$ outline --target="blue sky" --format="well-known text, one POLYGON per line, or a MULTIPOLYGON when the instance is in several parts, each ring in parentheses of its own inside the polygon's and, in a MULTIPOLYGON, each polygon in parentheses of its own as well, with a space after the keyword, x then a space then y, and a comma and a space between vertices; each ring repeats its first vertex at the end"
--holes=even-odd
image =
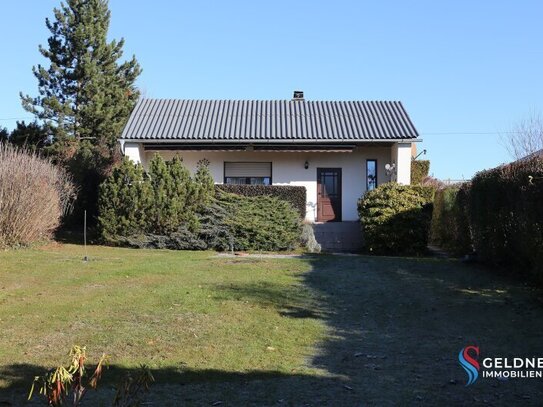
MULTIPOLYGON (((127 55, 136 54, 144 70, 138 84, 145 96, 158 98, 289 99, 294 89, 304 90, 307 100, 402 100, 424 141, 419 147, 428 150, 432 173, 439 178, 467 179, 478 171, 510 160, 498 133, 508 131, 514 123, 535 111, 543 112, 543 1, 463 1, 317 1, 171 1, 164 0, 142 1, 111 0, 112 20, 110 38, 125 37, 127 55)), ((16 124, 11 118, 30 118, 20 105, 18 92, 37 94, 37 83, 31 72, 31 66, 41 61, 37 48, 38 44, 46 44, 47 35, 44 20, 60 2, 56 0, 21 0, 1 2, 0 51, 3 62, 0 66, 0 126, 11 128, 16 124)))

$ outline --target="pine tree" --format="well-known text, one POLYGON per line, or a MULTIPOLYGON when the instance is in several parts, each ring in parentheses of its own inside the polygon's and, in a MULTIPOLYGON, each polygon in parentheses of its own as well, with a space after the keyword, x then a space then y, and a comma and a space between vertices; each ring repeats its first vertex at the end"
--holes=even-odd
POLYGON ((124 40, 108 42, 107 37, 110 20, 110 13, 107 0, 68 0, 58 9, 54 8, 55 22, 46 19, 46 25, 51 34, 48 40, 48 48, 39 47, 41 54, 50 61, 49 69, 39 65, 33 68, 33 72, 39 82, 39 96, 34 98, 21 95, 23 107, 51 126, 55 142, 66 142, 71 139, 92 138, 92 144, 116 148, 117 139, 139 95, 134 83, 141 70, 134 56, 128 61, 117 63, 123 54, 124 40))
POLYGON ((12 144, 32 150, 36 151, 40 151, 50 144, 50 139, 46 129, 36 121, 27 124, 23 121, 21 122, 17 121, 16 127, 10 134, 9 140, 12 144))
POLYGON ((5 143, 9 142, 9 133, 7 129, 5 128, 0 128, 0 143, 5 143))
POLYGON ((139 96, 135 82, 141 70, 135 58, 122 62, 124 40, 108 42, 107 35, 111 17, 107 0, 67 0, 54 10, 54 22, 46 18, 46 25, 51 34, 47 48, 40 46, 39 51, 49 62, 48 68, 41 65, 33 68, 33 73, 38 80, 39 96, 35 97, 21 94, 22 106, 43 122, 51 132, 53 144, 49 150, 58 161, 66 163, 73 172, 75 180, 79 182, 82 198, 79 203, 94 213, 96 204, 97 187, 120 157, 120 151, 117 140, 127 119, 139 96))

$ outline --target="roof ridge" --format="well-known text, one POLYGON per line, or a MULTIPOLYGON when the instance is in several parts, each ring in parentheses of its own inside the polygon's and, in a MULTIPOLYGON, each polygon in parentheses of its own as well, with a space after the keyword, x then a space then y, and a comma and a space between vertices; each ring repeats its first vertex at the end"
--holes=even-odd
POLYGON ((314 103, 318 102, 323 103, 403 103, 399 100, 393 100, 383 99, 379 100, 369 99, 356 99, 336 100, 326 99, 310 100, 306 99, 302 100, 282 99, 217 99, 195 98, 140 98, 137 102, 148 101, 174 101, 197 102, 273 102, 281 102, 304 103, 314 103))

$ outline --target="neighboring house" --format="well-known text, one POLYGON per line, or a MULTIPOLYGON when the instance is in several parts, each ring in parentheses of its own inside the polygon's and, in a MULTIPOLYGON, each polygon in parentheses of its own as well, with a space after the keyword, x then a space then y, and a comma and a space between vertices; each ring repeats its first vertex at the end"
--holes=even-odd
POLYGON ((216 183, 279 185, 292 185, 305 186, 307 191, 307 220, 312 222, 357 221, 357 201, 367 190, 392 180, 409 185, 412 150, 412 143, 417 141, 418 133, 400 102, 376 101, 306 101, 300 91, 296 92, 293 100, 256 101, 220 100, 167 100, 143 99, 138 102, 122 134, 120 141, 124 154, 145 167, 156 152, 168 159, 178 154, 192 172, 199 162, 205 159, 216 183))
POLYGON ((530 154, 529 154, 522 158, 516 161, 523 161, 530 160, 534 158, 542 158, 543 160, 543 149, 539 150, 538 150, 530 154))

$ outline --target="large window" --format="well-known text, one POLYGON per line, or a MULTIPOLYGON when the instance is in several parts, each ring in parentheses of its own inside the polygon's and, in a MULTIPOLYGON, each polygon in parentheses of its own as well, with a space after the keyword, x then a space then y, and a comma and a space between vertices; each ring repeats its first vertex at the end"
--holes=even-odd
POLYGON ((272 166, 271 162, 224 162, 224 184, 241 184, 264 185, 271 185, 272 181, 272 166))
POLYGON ((372 160, 367 160, 366 165, 366 190, 369 191, 375 189, 377 186, 377 160, 371 159, 372 160))

